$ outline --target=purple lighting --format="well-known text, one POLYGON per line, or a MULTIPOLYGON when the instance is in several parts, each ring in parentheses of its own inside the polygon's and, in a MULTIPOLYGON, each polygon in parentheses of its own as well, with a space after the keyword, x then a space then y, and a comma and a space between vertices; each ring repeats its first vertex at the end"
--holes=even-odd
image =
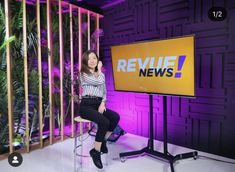
MULTIPOLYGON (((230 7, 233 1, 229 1, 225 4, 215 1, 203 1, 199 2, 193 0, 177 2, 170 0, 166 1, 162 0, 155 1, 143 0, 141 1, 115 1, 116 5, 112 5, 103 6, 104 16, 101 26, 104 30, 104 36, 101 41, 101 46, 105 63, 107 88, 108 89, 107 106, 116 111, 120 114, 121 118, 120 124, 126 131, 137 135, 148 136, 149 101, 147 94, 122 92, 115 91, 112 73, 111 54, 110 47, 116 45, 132 43, 136 42, 185 36, 191 34, 195 34, 195 47, 194 51, 195 55, 195 98, 191 99, 183 97, 168 96, 167 101, 167 106, 168 142, 186 147, 235 158, 235 148, 234 150, 235 138, 233 136, 235 132, 234 123, 235 118, 234 93, 235 84, 234 77, 234 55, 235 57, 233 40, 235 40, 234 33, 234 25, 232 21, 235 16, 233 15, 223 21, 217 22, 211 21, 208 17, 208 10, 213 6, 224 6, 230 14, 230 7)), ((155 130, 154 135, 155 139, 163 140, 163 132, 162 97, 159 95, 154 95, 153 108, 155 130)), ((178 68, 175 68, 175 78, 183 77, 181 73, 184 68, 186 58, 183 53, 178 62, 178 68)), ((158 82, 155 86, 158 87, 158 82)))

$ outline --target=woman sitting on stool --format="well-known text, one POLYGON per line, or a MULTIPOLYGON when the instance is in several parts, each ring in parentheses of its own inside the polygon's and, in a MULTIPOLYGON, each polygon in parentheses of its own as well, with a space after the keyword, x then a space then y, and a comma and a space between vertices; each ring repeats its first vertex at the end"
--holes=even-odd
POLYGON ((90 155, 92 158, 95 165, 99 168, 103 168, 101 160, 101 153, 109 153, 106 145, 106 141, 119 122, 120 117, 117 113, 109 109, 107 109, 105 105, 106 101, 106 92, 105 77, 103 73, 101 72, 102 64, 97 55, 94 51, 88 49, 83 55, 82 64, 80 74, 80 79, 82 90, 82 99, 80 105, 80 114, 82 118, 87 119, 97 124, 98 128, 95 139, 95 144, 94 148, 89 151, 90 155))

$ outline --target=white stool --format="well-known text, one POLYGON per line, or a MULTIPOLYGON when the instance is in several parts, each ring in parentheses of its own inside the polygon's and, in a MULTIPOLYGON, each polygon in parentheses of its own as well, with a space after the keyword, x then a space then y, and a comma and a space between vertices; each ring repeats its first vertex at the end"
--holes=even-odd
POLYGON ((82 157, 90 157, 87 155, 88 156, 83 155, 83 133, 84 135, 83 130, 83 124, 86 123, 84 124, 89 124, 89 128, 88 126, 89 130, 90 128, 91 121, 87 120, 88 119, 83 119, 83 118, 79 116, 75 118, 74 119, 75 123, 76 121, 75 126, 75 136, 74 140, 75 140, 74 144, 75 142, 74 147, 74 166, 75 172, 76 172, 76 158, 78 154, 77 153, 77 148, 80 147, 82 148, 80 148, 81 150, 79 155, 80 157, 80 164, 82 164, 82 157), (77 128, 77 123, 81 124, 80 125, 80 132, 78 135, 77 128), (78 137, 80 140, 80 145, 78 145, 78 137))

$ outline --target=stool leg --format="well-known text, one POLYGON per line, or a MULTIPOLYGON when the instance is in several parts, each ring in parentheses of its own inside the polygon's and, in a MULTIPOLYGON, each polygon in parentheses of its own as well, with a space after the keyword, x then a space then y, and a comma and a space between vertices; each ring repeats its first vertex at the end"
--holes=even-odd
POLYGON ((74 141, 74 172, 76 172, 77 169, 76 164, 76 154, 77 150, 76 152, 77 142, 77 123, 75 123, 75 134, 74 138, 75 136, 74 141))
POLYGON ((82 160, 83 150, 83 124, 84 123, 80 122, 80 135, 81 149, 81 154, 80 152, 81 158, 80 156, 81 160, 80 158, 80 164, 82 164, 82 160))

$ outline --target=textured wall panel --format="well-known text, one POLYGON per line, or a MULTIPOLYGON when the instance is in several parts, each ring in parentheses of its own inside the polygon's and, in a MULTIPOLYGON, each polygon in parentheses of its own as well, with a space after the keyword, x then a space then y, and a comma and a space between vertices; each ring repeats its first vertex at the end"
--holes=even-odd
MULTIPOLYGON (((104 31, 104 36, 101 40, 102 44, 102 53, 106 70, 106 78, 108 86, 108 106, 113 109, 119 112, 121 116, 121 125, 126 131, 144 136, 148 136, 149 116, 149 97, 147 94, 120 92, 115 92, 113 84, 110 46, 114 45, 125 44, 137 41, 143 41, 195 34, 195 80, 196 98, 192 99, 181 97, 167 97, 168 133, 168 142, 212 153, 235 158, 235 129, 234 125, 235 119, 235 44, 235 27, 234 23, 235 15, 235 4, 233 0, 131 0, 127 0, 116 6, 106 9, 102 24, 104 31), (219 22, 210 21, 208 17, 208 10, 213 6, 222 6, 227 9, 228 15, 226 20, 219 22)), ((159 140, 163 139, 162 97, 154 94, 154 116, 155 138, 159 140)))

